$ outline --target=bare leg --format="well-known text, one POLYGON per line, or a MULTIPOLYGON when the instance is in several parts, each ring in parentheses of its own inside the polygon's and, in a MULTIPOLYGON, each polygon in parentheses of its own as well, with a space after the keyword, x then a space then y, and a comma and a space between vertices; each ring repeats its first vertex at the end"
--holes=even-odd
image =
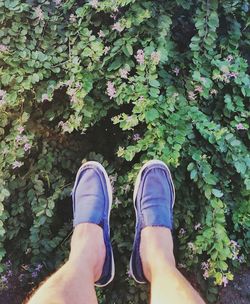
POLYGON ((151 284, 151 304, 164 304, 168 303, 177 304, 198 304, 205 303, 199 295, 175 267, 175 261, 173 253, 173 244, 171 232, 169 229, 161 227, 145 227, 141 233, 141 246, 140 248, 144 274, 151 284))
POLYGON ((33 296, 28 303, 31 304, 86 304, 96 304, 97 300, 94 287, 94 282, 98 280, 101 274, 102 269, 105 257, 105 247, 103 237, 103 231, 98 225, 87 223, 76 225, 71 242, 71 250, 69 260, 54 274, 41 286, 33 296))

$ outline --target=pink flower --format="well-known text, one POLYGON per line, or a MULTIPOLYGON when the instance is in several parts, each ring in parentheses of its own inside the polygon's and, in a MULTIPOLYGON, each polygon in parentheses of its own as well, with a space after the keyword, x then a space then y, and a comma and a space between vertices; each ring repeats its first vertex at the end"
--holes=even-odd
POLYGON ((208 270, 209 266, 209 263, 207 262, 202 262, 201 265, 201 269, 204 270, 208 270))
POLYGON ((71 14, 69 18, 69 20, 71 23, 75 23, 77 20, 76 15, 72 14, 71 14))
POLYGON ((6 45, 2 44, 0 44, 0 52, 7 52, 9 49, 6 45))
POLYGON ((179 231, 179 236, 184 236, 186 232, 187 231, 183 228, 182 227, 179 231))
POLYGON ((205 270, 203 274, 204 279, 206 280, 209 276, 208 270, 205 270))
POLYGON ((16 129, 18 130, 20 134, 22 134, 24 130, 24 127, 22 126, 20 126, 16 129))
POLYGON ((227 286, 228 282, 228 281, 227 277, 223 276, 222 281, 222 282, 225 288, 227 286))
POLYGON ((136 132, 133 136, 133 141, 137 141, 141 139, 140 135, 137 133, 136 132))
POLYGON ((195 225, 194 228, 196 230, 200 229, 201 228, 201 224, 199 223, 195 225))
POLYGON ((15 140, 16 140, 17 143, 19 143, 23 141, 23 136, 19 135, 17 135, 15 140))
POLYGON ((233 79, 237 78, 238 74, 238 72, 230 72, 232 73, 228 73, 227 76, 231 78, 235 78, 233 79))
POLYGON ((132 274, 130 268, 127 272, 128 277, 131 278, 132 276, 132 274))
POLYGON ((237 130, 246 130, 246 129, 242 123, 240 123, 236 125, 237 130))
POLYGON ((36 18, 40 21, 43 21, 44 19, 44 15, 40 5, 34 9, 35 11, 36 18))
POLYGON ((196 96, 194 92, 193 91, 189 91, 188 94, 189 99, 191 100, 195 100, 196 98, 196 96))
POLYGON ((12 166, 13 169, 21 167, 23 164, 23 163, 19 161, 15 161, 12 166))
POLYGON ((106 55, 110 49, 110 47, 109 46, 105 46, 104 51, 105 56, 106 55))
POLYGON ((98 6, 98 4, 99 0, 90 0, 89 3, 92 7, 96 9, 98 6))
POLYGON ((141 49, 140 48, 137 52, 137 55, 136 53, 135 57, 137 61, 140 65, 144 64, 144 51, 141 49))
POLYGON ((116 196, 115 203, 114 201, 115 206, 117 206, 121 204, 121 202, 116 196))
POLYGON ((192 242, 188 242, 188 244, 187 244, 189 249, 192 251, 195 251, 196 247, 195 246, 192 242))
POLYGON ((48 94, 42 94, 42 100, 40 101, 44 102, 44 101, 49 99, 48 94))
POLYGON ((5 90, 0 90, 0 105, 1 105, 5 104, 6 100, 6 94, 7 94, 5 90))
POLYGON ((160 53, 158 52, 154 52, 156 51, 152 52, 151 57, 151 61, 152 59, 153 63, 157 65, 160 61, 160 53))
POLYGON ((30 143, 26 143, 24 146, 24 151, 27 151, 31 149, 31 144, 30 143))
POLYGON ((232 55, 228 55, 226 58, 227 61, 230 62, 234 59, 232 55))
POLYGON ((203 90, 202 86, 196 86, 195 89, 196 92, 202 93, 203 91, 203 90))
POLYGON ((245 258, 243 254, 238 257, 237 258, 238 262, 240 263, 244 263, 245 262, 245 258))
POLYGON ((103 31, 101 29, 98 33, 98 35, 100 38, 105 37, 105 35, 103 31))
POLYGON ((54 0, 55 5, 59 6, 60 5, 62 0, 54 0))
POLYGON ((113 83, 110 81, 108 81, 107 84, 107 93, 110 98, 111 99, 115 97, 116 91, 116 90, 113 83))
POLYGON ((122 32, 123 30, 123 29, 120 23, 121 22, 117 22, 112 26, 112 30, 117 30, 115 31, 122 32))
POLYGON ((120 69, 119 71, 121 78, 127 79, 128 75, 128 72, 130 72, 126 69, 120 69))
POLYGON ((219 92, 215 89, 212 89, 211 92, 212 95, 217 95, 218 93, 219 92))
POLYGON ((176 66, 173 70, 173 71, 177 77, 179 75, 180 69, 177 67, 176 66))

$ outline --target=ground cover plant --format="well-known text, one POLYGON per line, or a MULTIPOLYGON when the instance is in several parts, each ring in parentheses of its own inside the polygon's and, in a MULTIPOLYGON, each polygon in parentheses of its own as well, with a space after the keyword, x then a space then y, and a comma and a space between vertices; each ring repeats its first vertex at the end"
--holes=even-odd
POLYGON ((249 263, 250 234, 249 115, 250 79, 249 75, 250 33, 249 1, 240 0, 172 1, 122 0, 102 1, 48 0, 0 0, 0 152, 0 228, 1 290, 8 288, 16 280, 27 292, 67 258, 72 227, 72 217, 70 193, 77 169, 84 160, 98 160, 106 167, 114 187, 114 201, 112 217, 112 238, 116 259, 116 279, 104 292, 98 290, 100 303, 147 303, 147 290, 132 281, 127 271, 134 231, 134 211, 132 207, 133 182, 142 163, 153 158, 161 159, 168 164, 172 172, 177 194, 174 215, 174 234, 177 265, 197 281, 200 289, 209 302, 216 301, 218 286, 224 286, 233 278, 233 270, 249 263))

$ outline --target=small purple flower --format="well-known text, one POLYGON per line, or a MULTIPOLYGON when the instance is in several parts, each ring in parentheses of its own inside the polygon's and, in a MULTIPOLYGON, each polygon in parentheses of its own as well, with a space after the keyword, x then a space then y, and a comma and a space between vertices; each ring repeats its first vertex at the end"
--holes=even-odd
POLYGON ((116 207, 117 206, 121 204, 121 201, 117 198, 116 198, 114 203, 116 207))
POLYGON ((236 125, 237 130, 246 130, 246 129, 242 123, 240 123, 236 125))
POLYGON ((194 252, 196 249, 195 245, 193 244, 195 243, 190 242, 189 241, 187 245, 190 250, 194 252))
POLYGON ((242 255, 238 256, 237 259, 239 263, 244 263, 245 262, 245 258, 243 253, 242 255))
POLYGON ((7 279, 6 275, 3 275, 1 278, 2 283, 7 284, 8 282, 8 277, 7 279))
POLYGON ((105 35, 103 31, 101 29, 98 33, 98 36, 101 38, 105 37, 105 35))
POLYGON ((97 9, 99 0, 90 0, 89 3, 93 8, 97 9))
POLYGON ((42 98, 41 101, 44 102, 44 101, 49 99, 49 98, 48 94, 42 94, 42 98))
POLYGON ((202 262, 201 265, 201 269, 204 270, 208 270, 209 266, 209 263, 207 262, 202 262))
POLYGON ((133 141, 137 141, 141 139, 140 135, 137 133, 136 132, 133 136, 133 141))
POLYGON ((130 269, 128 269, 126 273, 130 279, 132 276, 132 274, 130 269))
POLYGON ((40 5, 34 9, 36 18, 40 21, 43 21, 44 19, 44 15, 40 5))
POLYGON ((33 271, 35 272, 32 272, 31 276, 33 277, 31 278, 36 278, 38 276, 38 272, 37 271, 33 271))
POLYGON ((180 69, 177 67, 176 66, 173 70, 173 71, 177 77, 179 75, 180 69))
POLYGON ((226 58, 226 61, 230 62, 234 59, 232 55, 228 55, 226 58))
POLYGON ((57 7, 58 6, 60 5, 62 0, 53 0, 53 1, 57 7))
POLYGON ((19 143, 27 143, 28 141, 28 140, 27 136, 23 135, 24 136, 20 135, 17 135, 16 138, 16 142, 19 143))
POLYGON ((21 274, 22 275, 19 275, 18 279, 21 283, 23 281, 24 275, 25 274, 21 274))
POLYGON ((13 274, 12 270, 8 270, 7 275, 9 277, 11 277, 13 274))
POLYGON ((12 167, 13 169, 21 167, 23 164, 23 162, 18 161, 14 161, 12 165, 12 167))
POLYGON ((140 49, 137 51, 137 55, 136 53, 135 58, 140 65, 144 64, 144 51, 141 49, 140 49))
POLYGON ((116 91, 115 87, 114 86, 113 82, 109 81, 107 83, 107 93, 110 98, 111 99, 115 97, 116 91))
POLYGON ((209 276, 208 270, 205 270, 203 274, 204 279, 206 280, 209 276))
POLYGON ((119 71, 121 78, 127 79, 128 77, 128 73, 129 71, 128 70, 124 68, 125 69, 120 69, 119 71))
POLYGON ((6 45, 2 44, 0 44, 0 52, 7 52, 9 49, 6 45))
POLYGON ((5 104, 6 100, 6 91, 4 90, 0 90, 0 105, 1 105, 5 104))
POLYGON ((42 264, 38 264, 35 269, 37 272, 40 272, 43 267, 43 265, 42 264))
POLYGON ((25 152, 30 150, 32 146, 31 145, 30 143, 25 143, 24 148, 24 150, 25 152))
POLYGON ((109 46, 105 46, 104 51, 105 56, 106 55, 110 49, 110 47, 109 46))
POLYGON ((12 264, 11 260, 7 260, 5 264, 7 267, 10 267, 12 264))
POLYGON ((69 20, 71 23, 75 23, 77 20, 77 19, 76 15, 72 14, 70 14, 69 20))
POLYGON ((201 223, 197 223, 194 227, 195 230, 197 230, 201 228, 201 223))
POLYGON ((218 93, 219 92, 215 89, 212 89, 211 91, 211 95, 217 95, 218 93))
POLYGON ((238 72, 231 72, 227 74, 227 77, 230 78, 235 78, 233 79, 237 78, 238 74, 238 72))
POLYGON ((186 230, 183 228, 182 227, 179 231, 179 235, 182 236, 184 236, 186 234, 186 230))
POLYGON ((21 134, 22 134, 24 130, 24 127, 23 126, 19 126, 17 129, 20 135, 21 134))
POLYGON ((160 53, 158 52, 154 52, 156 51, 152 52, 151 57, 151 61, 152 59, 153 63, 157 65, 158 63, 159 65, 160 59, 160 53))
POLYGON ((112 26, 112 30, 117 30, 115 31, 122 32, 123 30, 123 29, 120 23, 121 22, 117 22, 112 26))
POLYGON ((193 91, 189 91, 188 94, 189 99, 193 101, 196 100, 196 96, 194 92, 193 91))
POLYGON ((226 287, 228 283, 228 281, 227 277, 223 276, 222 281, 224 287, 226 287))
POLYGON ((203 92, 203 90, 202 86, 196 86, 194 91, 201 93, 203 92))

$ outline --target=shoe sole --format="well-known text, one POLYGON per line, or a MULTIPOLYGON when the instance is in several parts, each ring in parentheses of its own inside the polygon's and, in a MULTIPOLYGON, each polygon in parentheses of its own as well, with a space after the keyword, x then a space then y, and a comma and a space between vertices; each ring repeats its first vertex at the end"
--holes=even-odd
MULTIPOLYGON (((72 192, 75 190, 77 183, 79 177, 83 169, 88 165, 92 165, 97 167, 104 175, 107 187, 109 204, 108 216, 108 220, 109 236, 110 234, 110 216, 112 204, 112 188, 110 180, 104 167, 99 163, 95 161, 88 161, 81 166, 78 171, 76 177, 72 192)), ((113 252, 112 247, 111 249, 112 263, 111 276, 110 280, 106 283, 102 285, 98 284, 95 284, 96 287, 104 287, 108 285, 113 279, 115 274, 115 266, 113 252)))
MULTIPOLYGON (((142 168, 140 170, 137 176, 134 188, 133 198, 133 202, 136 216, 136 220, 135 233, 136 236, 136 229, 138 222, 138 218, 136 204, 136 198, 141 180, 141 177, 143 172, 148 166, 155 165, 161 165, 165 167, 169 175, 173 191, 173 199, 172 208, 173 208, 175 200, 175 190, 172 178, 171 173, 167 165, 163 162, 159 160, 151 160, 144 164, 142 168)), ((132 263, 132 256, 131 254, 130 263, 130 273, 133 278, 137 283, 142 284, 146 284, 147 282, 138 281, 135 276, 133 272, 132 263)))

